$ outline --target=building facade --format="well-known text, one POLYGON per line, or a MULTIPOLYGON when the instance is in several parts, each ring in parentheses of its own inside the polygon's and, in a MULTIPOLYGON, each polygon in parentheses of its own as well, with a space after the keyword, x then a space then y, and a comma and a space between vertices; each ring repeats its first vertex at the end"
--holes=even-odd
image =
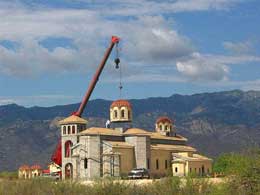
POLYGON ((193 173, 200 175, 211 174, 212 164, 212 160, 196 153, 196 149, 187 145, 187 139, 176 133, 174 123, 167 117, 161 117, 156 121, 155 130, 149 131, 132 127, 132 111, 131 104, 125 100, 118 100, 113 102, 110 108, 110 119, 111 123, 108 128, 96 127, 91 127, 86 130, 87 121, 77 116, 73 115, 61 121, 60 121, 62 144, 62 179, 80 179, 85 180, 108 176, 117 177, 125 176, 134 168, 144 168, 148 169, 152 177, 162 177, 167 175, 184 176, 193 173))
POLYGON ((21 179, 29 179, 38 177, 42 175, 42 169, 40 165, 34 165, 30 167, 31 166, 26 165, 23 165, 19 168, 18 173, 18 178, 21 179))

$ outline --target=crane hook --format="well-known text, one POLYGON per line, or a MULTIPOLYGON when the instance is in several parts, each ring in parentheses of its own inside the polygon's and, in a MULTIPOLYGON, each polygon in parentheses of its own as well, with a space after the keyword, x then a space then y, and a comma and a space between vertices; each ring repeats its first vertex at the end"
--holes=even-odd
POLYGON ((119 69, 119 67, 120 59, 118 58, 117 57, 114 61, 116 65, 115 68, 118 69, 119 69))
POLYGON ((116 43, 116 57, 114 61, 116 65, 115 68, 118 69, 119 69, 119 65, 120 61, 119 56, 119 52, 118 43, 116 43))
POLYGON ((121 82, 119 86, 120 92, 123 88, 122 83, 121 82))

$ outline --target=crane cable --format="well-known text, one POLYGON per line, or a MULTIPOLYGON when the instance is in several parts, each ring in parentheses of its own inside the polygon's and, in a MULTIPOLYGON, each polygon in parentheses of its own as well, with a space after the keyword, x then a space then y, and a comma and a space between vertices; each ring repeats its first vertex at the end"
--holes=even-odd
POLYGON ((120 66, 119 67, 120 60, 119 55, 119 51, 118 42, 116 45, 116 57, 115 61, 116 65, 116 69, 119 69, 119 94, 121 99, 123 86, 122 83, 122 70, 120 66))

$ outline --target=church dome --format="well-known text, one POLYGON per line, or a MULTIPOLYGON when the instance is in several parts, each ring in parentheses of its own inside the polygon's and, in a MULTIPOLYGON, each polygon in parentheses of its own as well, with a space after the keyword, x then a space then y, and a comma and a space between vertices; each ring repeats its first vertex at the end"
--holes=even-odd
POLYGON ((172 123, 172 121, 169 117, 163 116, 164 117, 159 117, 156 121, 156 123, 172 123))
POLYGON ((157 132, 161 133, 163 135, 169 136, 173 135, 173 124, 172 120, 169 117, 165 116, 161 116, 163 117, 159 117, 156 121, 155 127, 157 132))
POLYGON ((132 110, 130 102, 126 100, 121 99, 113 102, 112 103, 110 107, 110 121, 113 122, 131 122, 132 120, 132 110))
POLYGON ((131 105, 129 101, 121 99, 119 100, 117 100, 113 102, 112 103, 110 107, 110 108, 119 107, 119 108, 124 107, 128 107, 126 108, 131 109, 131 105))

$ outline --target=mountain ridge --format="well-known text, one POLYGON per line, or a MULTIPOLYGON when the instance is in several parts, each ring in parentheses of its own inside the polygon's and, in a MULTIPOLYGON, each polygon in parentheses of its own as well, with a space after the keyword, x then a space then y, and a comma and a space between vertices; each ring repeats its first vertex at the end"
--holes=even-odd
MULTIPOLYGON (((238 151, 246 147, 258 146, 260 143, 260 91, 249 91, 233 90, 227 91, 186 95, 174 94, 168 97, 154 97, 143 99, 130 99, 133 109, 134 119, 133 126, 153 131, 156 118, 162 115, 166 115, 173 119, 178 133, 188 138, 191 145, 195 147, 201 152, 211 157, 215 157, 222 152, 238 151)), ((28 108, 14 104, 4 105, 0 106, 0 146, 2 149, 0 152, 0 170, 15 170, 20 165, 25 163, 45 165, 49 162, 51 154, 55 148, 60 135, 57 125, 57 121, 68 116, 79 107, 79 103, 74 104, 62 105, 47 107, 32 106, 28 108)), ((109 116, 109 108, 112 101, 100 99, 96 99, 89 102, 83 116, 89 120, 89 126, 99 126, 103 127, 109 116)))

